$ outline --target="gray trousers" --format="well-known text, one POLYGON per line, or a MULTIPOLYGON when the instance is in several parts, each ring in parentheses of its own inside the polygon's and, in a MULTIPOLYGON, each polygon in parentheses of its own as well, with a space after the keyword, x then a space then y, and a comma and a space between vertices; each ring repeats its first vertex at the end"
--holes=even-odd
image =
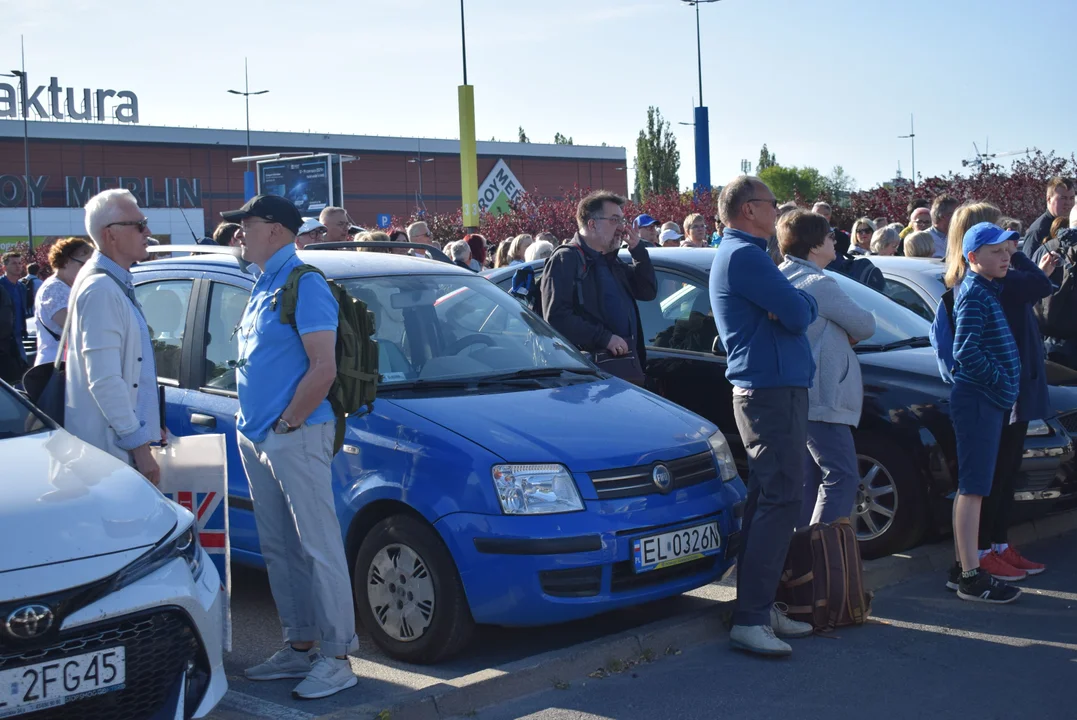
POLYGON ((740 435, 747 452, 749 468, 748 493, 742 527, 743 539, 737 562, 737 596, 733 622, 737 625, 769 625, 771 610, 791 539, 800 514, 802 500, 808 400, 807 388, 758 388, 745 393, 733 392, 733 411, 740 435))
POLYGON ((850 426, 842 424, 809 421, 807 432, 807 450, 805 462, 804 493, 799 526, 803 527, 820 522, 829 523, 851 515, 860 478, 855 447, 850 426))
POLYGON ((239 432, 238 444, 251 492, 262 555, 267 568, 271 591, 281 620, 284 641, 291 643, 319 642, 323 654, 340 657, 358 648, 352 592, 339 522, 335 510, 330 467, 335 424, 328 422, 315 425, 305 425, 289 434, 269 433, 263 442, 255 443, 239 432))

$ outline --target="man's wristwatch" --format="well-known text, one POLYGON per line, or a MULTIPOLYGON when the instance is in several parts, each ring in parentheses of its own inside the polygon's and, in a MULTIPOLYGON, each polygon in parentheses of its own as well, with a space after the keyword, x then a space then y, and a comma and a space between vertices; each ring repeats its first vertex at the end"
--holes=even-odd
POLYGON ((274 434, 288 434, 298 429, 298 427, 293 427, 289 425, 282 415, 277 420, 273 427, 274 434))

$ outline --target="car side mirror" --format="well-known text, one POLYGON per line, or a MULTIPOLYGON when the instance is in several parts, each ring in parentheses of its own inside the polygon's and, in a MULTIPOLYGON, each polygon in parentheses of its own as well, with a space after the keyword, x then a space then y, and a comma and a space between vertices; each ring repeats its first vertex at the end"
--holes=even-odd
POLYGON ((721 342, 720 336, 716 334, 712 343, 712 347, 711 351, 713 355, 720 356, 725 356, 726 354, 721 342))

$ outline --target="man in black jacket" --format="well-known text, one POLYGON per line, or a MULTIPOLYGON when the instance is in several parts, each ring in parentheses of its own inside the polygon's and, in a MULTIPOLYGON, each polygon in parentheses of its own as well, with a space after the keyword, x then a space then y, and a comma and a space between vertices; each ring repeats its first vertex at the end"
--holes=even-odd
POLYGON ((657 280, 647 250, 635 232, 627 231, 623 210, 625 199, 609 191, 596 191, 583 198, 577 208, 578 232, 570 242, 558 248, 546 263, 541 285, 543 315, 547 322, 584 351, 596 354, 599 364, 629 380, 641 383, 645 360, 645 340, 636 300, 649 301, 657 296, 657 280), (616 255, 624 239, 632 257, 631 265, 619 261, 616 255), (634 356, 639 363, 630 362, 634 356))
POLYGON ((1021 248, 1025 255, 1031 258, 1050 233, 1050 226, 1056 217, 1067 217, 1075 204, 1075 185, 1072 179, 1055 176, 1048 181, 1046 196, 1047 210, 1031 224, 1023 239, 1021 248))

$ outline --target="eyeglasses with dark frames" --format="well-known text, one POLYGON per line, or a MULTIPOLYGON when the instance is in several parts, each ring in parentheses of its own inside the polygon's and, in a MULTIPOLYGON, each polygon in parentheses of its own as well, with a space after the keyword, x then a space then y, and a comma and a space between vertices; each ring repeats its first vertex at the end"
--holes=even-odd
POLYGON ((777 209, 779 205, 778 199, 762 199, 764 198, 756 199, 753 198, 746 201, 748 203, 757 202, 761 202, 770 204, 775 209, 777 209))
POLYGON ((111 223, 105 226, 106 228, 116 226, 135 227, 140 233, 145 231, 148 226, 148 219, 144 219, 137 221, 122 221, 111 223))

